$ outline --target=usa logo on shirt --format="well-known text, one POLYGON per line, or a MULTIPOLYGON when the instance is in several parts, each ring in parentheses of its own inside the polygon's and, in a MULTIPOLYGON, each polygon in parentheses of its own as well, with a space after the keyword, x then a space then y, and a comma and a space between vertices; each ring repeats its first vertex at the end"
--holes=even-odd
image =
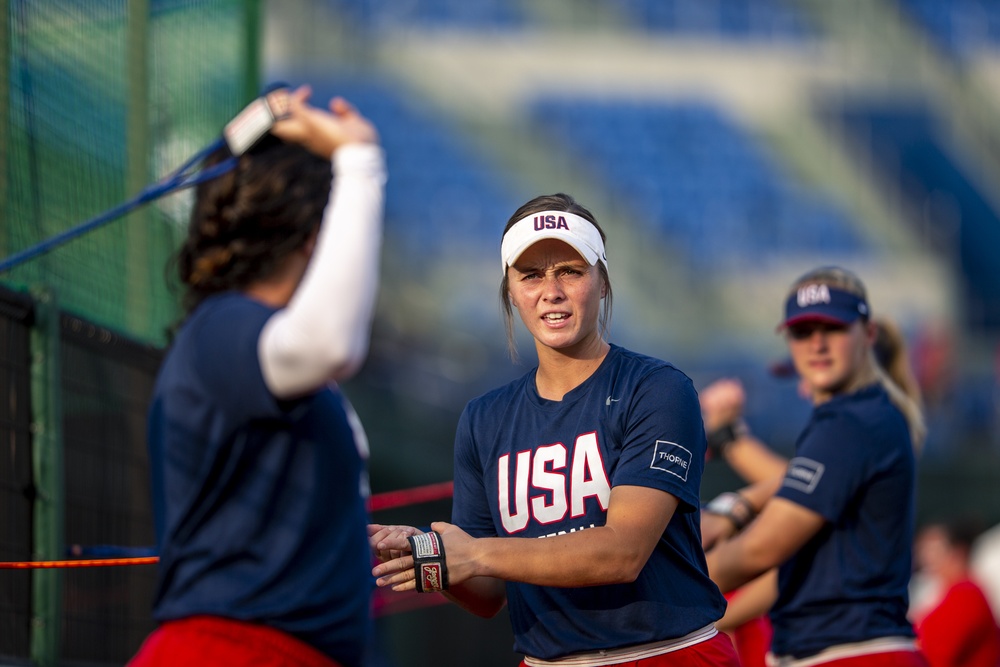
POLYGON ((655 444, 653 458, 650 467, 676 476, 686 483, 693 458, 692 453, 687 449, 673 442, 658 440, 655 444))

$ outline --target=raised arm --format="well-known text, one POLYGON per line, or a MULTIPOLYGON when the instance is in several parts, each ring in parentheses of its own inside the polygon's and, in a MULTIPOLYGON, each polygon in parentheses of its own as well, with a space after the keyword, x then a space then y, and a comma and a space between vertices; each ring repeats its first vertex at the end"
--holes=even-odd
POLYGON ((709 451, 713 456, 723 458, 740 477, 750 484, 778 477, 784 474, 788 462, 752 434, 744 420, 745 393, 741 383, 736 379, 724 378, 710 384, 698 393, 708 440, 709 451))
POLYGON ((285 140, 297 142, 323 157, 332 157, 333 186, 309 266, 287 307, 275 314, 266 324, 260 336, 259 353, 265 380, 275 395, 285 399, 313 390, 330 381, 346 379, 360 367, 367 353, 378 283, 385 175, 383 158, 374 127, 346 102, 338 98, 331 102, 329 112, 307 105, 309 89, 300 89, 292 94, 289 119, 277 122, 272 132, 285 140))

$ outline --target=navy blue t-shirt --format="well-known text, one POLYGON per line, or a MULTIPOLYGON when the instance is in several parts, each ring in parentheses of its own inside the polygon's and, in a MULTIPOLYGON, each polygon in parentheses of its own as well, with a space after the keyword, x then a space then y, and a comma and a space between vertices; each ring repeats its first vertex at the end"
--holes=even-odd
POLYGON ((820 532, 779 569, 779 596, 770 614, 774 629, 772 652, 803 658, 835 645, 886 637, 911 637, 915 635, 906 617, 914 531, 915 493, 915 460, 907 421, 879 383, 852 394, 837 397, 816 407, 804 432, 800 436, 778 495, 822 515, 827 520, 820 532))
POLYGON ((677 497, 681 503, 635 583, 571 588, 559 588, 507 582, 507 597, 517 652, 544 659, 681 637, 718 620, 725 609, 725 600, 709 578, 700 539, 699 492, 706 446, 698 398, 689 378, 668 363, 614 346, 595 373, 560 401, 543 400, 536 391, 534 372, 470 402, 461 416, 456 437, 453 522, 476 537, 542 538, 604 525, 611 487, 631 484, 660 489, 677 497))
POLYGON ((207 614, 266 624, 302 639, 347 667, 359 666, 369 634, 371 562, 366 533, 367 445, 353 410, 336 388, 327 388, 293 401, 278 401, 264 384, 257 348, 259 333, 274 310, 235 292, 208 299, 188 318, 169 351, 157 379, 149 415, 149 437, 154 513, 161 562, 153 616, 160 621, 207 614))

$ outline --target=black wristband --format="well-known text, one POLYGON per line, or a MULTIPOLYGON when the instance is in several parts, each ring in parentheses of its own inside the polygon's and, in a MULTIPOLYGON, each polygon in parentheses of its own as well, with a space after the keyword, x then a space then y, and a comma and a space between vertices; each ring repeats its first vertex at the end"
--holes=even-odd
POLYGON ((738 439, 746 434, 748 430, 745 424, 741 419, 727 424, 713 431, 707 435, 707 446, 709 451, 713 457, 723 457, 729 446, 738 439))
POLYGON ((754 519, 757 513, 748 500, 739 493, 727 492, 721 494, 708 503, 703 509, 706 512, 726 517, 735 525, 737 532, 741 530, 754 519))
POLYGON ((410 544, 414 563, 416 590, 421 593, 430 592, 439 592, 448 589, 448 576, 443 541, 440 534, 435 531, 412 536, 407 538, 410 544))

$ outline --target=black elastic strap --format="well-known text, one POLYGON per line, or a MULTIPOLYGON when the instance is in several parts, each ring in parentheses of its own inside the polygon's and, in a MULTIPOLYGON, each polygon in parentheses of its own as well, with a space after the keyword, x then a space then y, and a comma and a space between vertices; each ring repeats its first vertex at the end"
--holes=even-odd
POLYGON ((445 591, 448 587, 448 576, 443 541, 440 534, 434 530, 427 533, 411 536, 407 538, 410 544, 414 563, 416 590, 421 593, 445 591))

